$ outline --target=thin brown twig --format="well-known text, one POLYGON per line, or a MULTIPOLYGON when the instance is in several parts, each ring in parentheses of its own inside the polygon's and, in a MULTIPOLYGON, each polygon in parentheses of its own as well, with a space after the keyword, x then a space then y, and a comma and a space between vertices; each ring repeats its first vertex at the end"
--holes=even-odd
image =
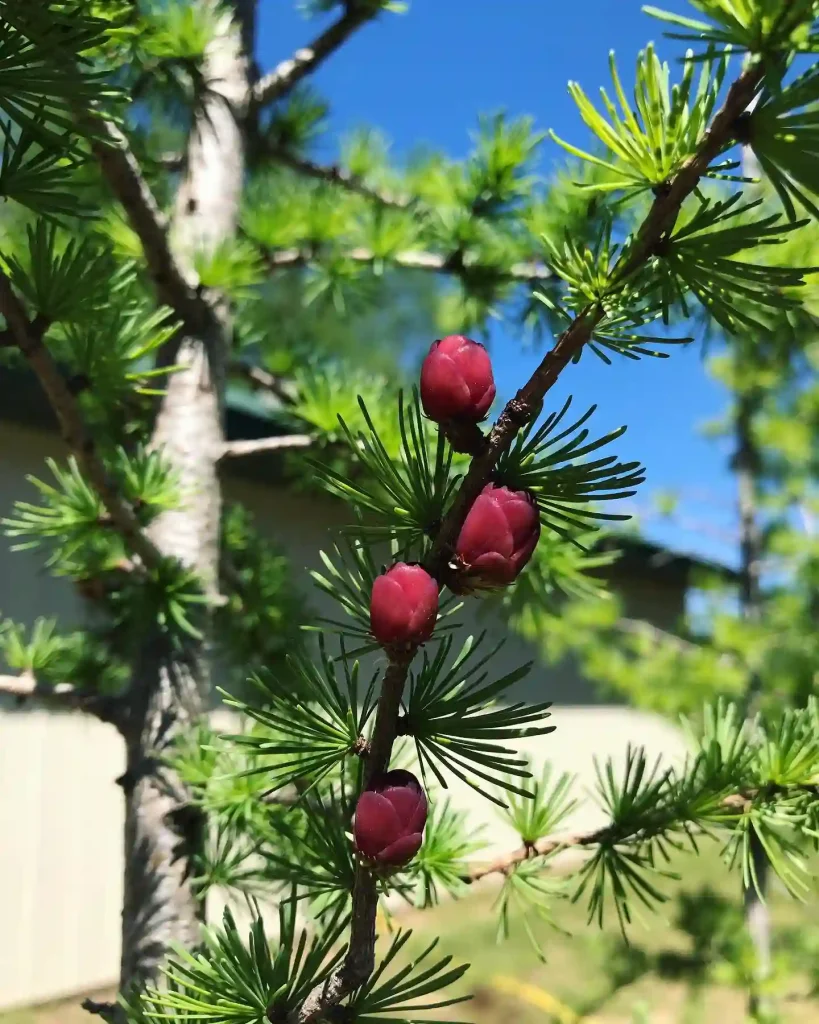
MULTIPOLYGON (((484 450, 473 458, 455 500, 440 527, 424 567, 439 580, 445 575, 452 546, 474 501, 490 477, 500 457, 511 444, 516 434, 529 420, 562 371, 590 339, 604 312, 599 306, 591 306, 582 311, 562 335, 523 388, 507 404, 486 441, 484 450)), ((762 81, 764 68, 752 65, 746 68, 731 86, 723 104, 705 134, 696 154, 687 160, 666 187, 660 189, 634 241, 613 273, 623 281, 652 257, 672 229, 685 199, 692 193, 710 164, 732 138, 736 121, 752 101, 762 81)), ((359 869, 353 899, 351 938, 345 962, 291 1015, 291 1024, 311 1024, 349 994, 370 975, 374 958, 375 922, 377 903, 374 878, 365 879, 363 869, 359 869)), ((378 770, 387 765, 395 733, 399 704, 409 667, 409 660, 399 665, 391 662, 385 674, 372 743, 379 756, 378 770), (394 708, 395 721, 387 717, 394 708)))
POLYGON ((95 442, 86 427, 76 400, 43 340, 48 323, 39 317, 30 322, 21 301, 17 297, 7 276, 0 271, 0 312, 4 317, 20 351, 38 378, 49 400, 60 425, 63 438, 99 495, 113 523, 133 552, 146 566, 156 566, 162 562, 162 555, 143 530, 132 508, 121 496, 109 476, 103 460, 98 454, 95 442))
MULTIPOLYGON (((543 263, 524 261, 518 262, 507 268, 495 268, 482 264, 465 262, 458 254, 448 255, 422 250, 409 250, 380 257, 371 250, 364 247, 352 247, 342 251, 341 255, 352 262, 367 264, 374 264, 378 262, 409 270, 418 270, 451 274, 455 276, 466 276, 476 272, 494 273, 500 281, 517 282, 535 282, 553 279, 553 273, 543 263)), ((283 269, 305 267, 316 261, 316 253, 311 250, 294 249, 262 250, 261 255, 269 270, 274 272, 283 269)))
MULTIPOLYGON (((305 177, 324 182, 361 196, 383 207, 399 210, 409 209, 416 201, 410 197, 400 195, 368 184, 362 176, 352 173, 337 163, 323 164, 279 146, 264 145, 260 155, 288 168, 305 177)), ((185 167, 185 155, 179 152, 168 152, 161 155, 155 162, 165 170, 177 172, 185 167)))
POLYGON ((260 107, 283 98, 305 77, 315 71, 318 66, 338 49, 361 27, 375 18, 379 11, 378 6, 370 0, 347 0, 344 13, 309 45, 299 49, 289 58, 280 63, 268 73, 260 78, 251 91, 253 105, 260 107))
MULTIPOLYGON (((407 210, 416 202, 409 197, 396 195, 390 191, 367 183, 359 174, 355 174, 338 164, 321 164, 307 157, 302 157, 282 146, 263 144, 260 156, 268 159, 305 177, 335 185, 355 195, 392 210, 407 210)), ((166 171, 181 171, 186 163, 182 153, 165 153, 155 162, 166 171)))
MULTIPOLYGON (((620 631, 634 636, 647 638, 657 645, 667 645, 679 653, 685 655, 695 655, 703 653, 705 649, 703 645, 656 626, 644 620, 633 619, 626 617, 619 617, 614 624, 614 628, 620 631)), ((736 658, 727 651, 719 652, 720 661, 729 664, 739 664, 736 658)))
POLYGON ((229 364, 228 370, 229 374, 240 377, 246 381, 254 390, 268 391, 284 404, 292 405, 294 401, 294 396, 285 378, 258 367, 239 361, 234 361, 229 364))
MULTIPOLYGON (((547 857, 560 852, 596 846, 614 841, 620 843, 638 842, 646 838, 645 834, 637 833, 617 837, 610 822, 593 830, 546 838, 501 855, 489 863, 472 867, 461 875, 461 881, 467 884, 473 884, 493 875, 507 875, 520 864, 538 857, 547 857)), ((748 814, 753 806, 754 800, 763 793, 768 797, 779 795, 807 794, 815 798, 819 795, 819 786, 801 785, 769 785, 763 789, 753 788, 729 794, 719 802, 726 821, 748 814)))
POLYGON ((560 838, 547 837, 533 844, 524 846, 514 851, 503 854, 487 864, 474 866, 461 875, 461 881, 467 884, 473 884, 493 875, 508 875, 517 865, 538 857, 548 857, 560 851, 597 845, 605 841, 610 832, 610 825, 592 831, 570 835, 560 838))
POLYGON ((124 1010, 119 1004, 115 1003, 97 1001, 90 998, 86 998, 81 1005, 84 1010, 90 1014, 98 1016, 108 1024, 124 1024, 127 1018, 124 1010))
POLYGON ((83 711, 109 723, 116 723, 120 720, 121 704, 118 698, 81 691, 69 684, 42 685, 32 672, 23 672, 19 675, 0 675, 0 697, 10 697, 15 699, 18 704, 25 704, 31 701, 37 701, 54 710, 83 711))
POLYGON ((361 176, 352 173, 338 164, 321 164, 281 148, 270 148, 266 153, 272 160, 289 168, 304 176, 335 185, 349 192, 362 196, 383 207, 405 211, 413 205, 413 199, 367 184, 361 176))
POLYGON ((224 459, 249 456, 265 452, 309 447, 314 443, 314 439, 309 435, 302 435, 284 435, 227 442, 222 447, 219 458, 224 459))

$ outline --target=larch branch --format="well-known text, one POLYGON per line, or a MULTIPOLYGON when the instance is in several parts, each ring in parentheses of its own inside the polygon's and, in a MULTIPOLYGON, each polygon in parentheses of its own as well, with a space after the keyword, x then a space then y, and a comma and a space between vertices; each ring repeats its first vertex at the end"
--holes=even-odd
POLYGON ((51 686, 41 684, 32 672, 23 672, 19 675, 0 675, 0 697, 10 697, 22 704, 34 699, 54 710, 74 710, 86 712, 106 722, 115 723, 119 721, 121 705, 118 698, 82 691, 69 684, 62 683, 51 686))
POLYGON ((228 442, 223 445, 219 459, 233 458, 249 456, 265 452, 310 447, 313 443, 313 438, 308 435, 284 435, 228 442))
POLYGON ((278 400, 287 405, 292 405, 294 401, 294 395, 288 384, 287 379, 280 375, 276 375, 262 368, 238 360, 230 363, 228 369, 230 375, 239 377, 248 383, 253 390, 265 391, 275 396, 278 400))
MULTIPOLYGON (((375 877, 362 863, 356 869, 352 906, 350 939, 347 956, 339 969, 313 990, 303 1004, 291 1016, 290 1024, 307 1024, 321 1017, 367 979, 374 969, 378 894, 375 877)), ((366 762, 365 787, 388 768, 397 729, 402 694, 415 650, 392 656, 383 678, 371 743, 366 762)))
MULTIPOLYGON (((533 261, 523 261, 515 263, 509 268, 494 267, 480 263, 464 261, 459 254, 448 255, 422 250, 408 250, 381 257, 365 247, 352 247, 341 252, 344 258, 357 263, 374 264, 378 261, 404 269, 445 273, 457 276, 465 276, 476 273, 495 274, 500 282, 542 282, 552 278, 553 274, 544 264, 533 261)), ((317 254, 313 251, 294 249, 263 250, 262 255, 266 264, 271 271, 297 267, 305 267, 316 261, 317 254)))
MULTIPOLYGON (((677 653, 685 655, 694 655, 703 653, 705 646, 663 629, 644 620, 621 617, 615 623, 615 628, 621 632, 638 637, 649 639, 657 645, 666 645, 674 649, 677 653)), ((735 659, 727 652, 723 652, 719 655, 721 660, 727 663, 734 663, 735 659)))
MULTIPOLYGON (((501 455, 509 448, 518 432, 528 422, 561 373, 589 340, 604 314, 599 306, 589 305, 564 331, 526 384, 505 407, 479 453, 474 457, 453 503, 443 521, 424 566, 439 581, 446 575, 451 549, 472 504, 489 479, 501 455)), ((696 154, 689 158, 663 189, 659 191, 634 241, 614 269, 614 276, 624 280, 650 260, 673 227, 685 199, 693 192, 713 160, 731 140, 738 117, 746 110, 760 87, 764 72, 760 65, 749 65, 729 88, 725 101, 705 133, 696 154)), ((360 868, 353 896, 351 939, 348 953, 342 966, 311 994, 291 1018, 291 1024, 312 1024, 368 977, 373 963, 377 901, 374 880, 360 868)), ((372 747, 379 752, 378 770, 388 763, 396 726, 400 699, 409 669, 409 661, 400 665, 391 662, 384 677, 372 747), (382 755, 378 727, 382 718, 385 750, 382 755), (395 721, 386 723, 386 716, 394 705, 395 721)), ((596 843, 591 832, 581 845, 596 843)))
POLYGON ((309 45, 298 50, 289 58, 281 62, 272 70, 258 80, 252 91, 252 103, 259 107, 283 98, 303 79, 315 71, 323 62, 346 42, 358 29, 371 20, 379 13, 379 6, 369 0, 347 0, 344 14, 331 25, 309 45))
POLYGON ((92 1015, 98 1016, 108 1024, 125 1024, 127 1018, 124 1010, 118 1003, 102 1002, 87 998, 82 1003, 82 1008, 92 1015))
MULTIPOLYGON (((536 842, 501 855, 487 864, 474 866, 461 875, 461 882, 472 884, 492 875, 507 875, 522 863, 540 857, 548 857, 557 853, 574 849, 583 849, 608 843, 626 844, 644 841, 649 838, 647 833, 639 831, 624 834, 617 831, 611 822, 590 831, 543 838, 536 842)), ((752 809, 754 800, 764 791, 766 797, 780 796, 787 798, 799 794, 819 799, 819 787, 812 785, 780 785, 768 784, 763 789, 753 788, 739 790, 722 798, 718 805, 722 819, 728 822, 748 813, 752 809)), ((673 822, 669 822, 668 828, 673 827, 673 822)), ((689 825, 689 821, 679 823, 689 825)))
POLYGON ((30 322, 22 303, 15 293, 8 277, 0 271, 0 309, 20 351, 39 380, 60 425, 63 438, 99 495, 114 525, 123 537, 133 553, 147 566, 157 566, 162 560, 162 555, 144 532, 132 508, 121 496, 110 478, 103 460, 98 454, 95 442, 85 426, 78 404, 43 339, 48 323, 39 316, 30 322))
MULTIPOLYGON (((409 209, 416 200, 407 196, 403 196, 367 183, 364 178, 345 169, 339 164, 323 164, 292 152, 284 147, 264 146, 261 155, 305 177, 331 184, 349 192, 359 195, 383 207, 400 210, 409 209)), ((185 155, 179 152, 167 152, 158 158, 157 163, 165 170, 176 172, 182 170, 185 165, 185 155)))
POLYGON ((414 203, 411 199, 368 184, 361 176, 354 174, 337 164, 321 164, 283 149, 274 148, 267 153, 272 160, 287 167, 304 176, 338 186, 346 191, 354 193, 384 207, 401 210, 407 209, 414 203))
POLYGON ((198 282, 185 273, 172 251, 169 236, 169 224, 146 180, 124 133, 111 122, 102 121, 106 136, 105 141, 94 141, 92 145, 95 158, 112 192, 122 207, 132 228, 140 240, 147 268, 161 302, 166 305, 191 328, 200 330, 215 326, 214 314, 209 304, 197 289, 198 282))

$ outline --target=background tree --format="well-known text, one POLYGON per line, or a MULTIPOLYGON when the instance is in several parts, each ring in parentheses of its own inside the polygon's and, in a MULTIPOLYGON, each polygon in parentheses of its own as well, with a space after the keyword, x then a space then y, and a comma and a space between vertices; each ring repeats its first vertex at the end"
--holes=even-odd
MULTIPOLYGON (((710 435, 730 443, 736 484, 735 576, 727 579, 721 573, 700 580, 701 592, 674 636, 626 618, 617 600, 606 594, 596 602, 584 595, 556 611, 510 593, 506 598, 517 612, 513 623, 527 636, 539 638, 552 659, 570 651, 579 656, 593 681, 641 706, 675 716, 700 714, 704 704, 720 698, 738 700, 751 719, 761 711, 805 707, 815 689, 818 659, 813 622, 816 603, 814 518, 816 495, 816 468, 808 436, 816 427, 816 277, 799 294, 797 307, 786 291, 782 307, 759 319, 750 317, 732 330, 718 318, 705 322, 714 350, 707 363, 708 372, 724 386, 731 398, 722 419, 706 426, 710 435)), ((770 925, 766 900, 768 856, 753 835, 754 871, 744 886, 747 920, 757 959, 757 982, 749 997, 751 1013, 759 1012, 771 966, 770 925)), ((766 257, 780 266, 797 260, 807 266, 815 262, 815 224, 804 224, 766 257)), ((756 201, 772 210, 773 190, 763 189, 756 201)), ((737 219, 743 227, 760 214, 756 206, 737 219)), ((676 501, 664 513, 676 520, 676 501)))
MULTIPOLYGON (((673 90, 653 50, 640 55, 633 106, 613 73, 620 113, 607 100, 605 117, 573 86, 582 115, 611 156, 574 153, 597 169, 581 183, 631 206, 637 223, 626 236, 600 203, 567 203, 556 232, 555 209, 525 178, 536 138, 527 122, 486 121, 474 156, 461 165, 432 159, 401 174, 378 167, 319 169, 281 144, 281 121, 270 110, 345 39, 390 4, 350 0, 312 45, 264 76, 252 66, 255 3, 132 6, 62 1, 2 4, 7 82, 0 103, 8 118, 1 189, 24 209, 24 233, 4 251, 0 293, 5 335, 44 384, 74 457, 9 524, 16 537, 53 547, 53 565, 103 604, 100 636, 15 638, 10 648, 30 684, 50 654, 80 685, 45 690, 51 700, 78 704, 118 725, 127 747, 123 1006, 92 1009, 137 1020, 374 1020, 448 1002, 435 994, 463 972, 425 958, 396 969, 408 936, 399 934, 375 971, 375 923, 380 891, 414 892, 422 904, 495 872, 506 878, 500 907, 543 908, 543 861, 568 843, 549 835, 566 813, 566 781, 532 783, 525 763, 496 742, 549 731, 547 705, 491 708, 521 673, 493 680, 487 652, 470 640, 459 650, 432 609, 398 641, 377 625, 375 581, 381 557, 376 542, 388 542, 394 560, 418 562, 406 592, 415 601, 445 588, 455 597, 517 577, 542 529, 554 551, 551 585, 579 584, 582 559, 567 554, 575 533, 607 514, 589 505, 632 493, 641 467, 589 456, 611 437, 588 443, 585 421, 542 414, 544 397, 561 372, 583 354, 642 356, 669 339, 651 329, 692 295, 728 329, 790 303, 806 272, 796 263, 760 264, 736 255, 797 231, 794 203, 808 207, 817 69, 796 80, 786 73, 796 54, 815 48, 817 4, 698 0, 706 23, 665 16, 699 41, 673 90), (263 704, 234 701, 255 725, 239 737, 217 739, 203 732, 215 625, 233 587, 219 557, 223 523, 217 463, 226 455, 222 415, 233 353, 272 297, 262 283, 279 272, 303 270, 305 294, 341 302, 345 288, 387 268, 448 274, 456 285, 458 324, 470 326, 520 291, 527 320, 540 313, 561 329, 553 347, 486 436, 462 411, 432 427, 416 399, 402 398, 391 452, 379 434, 390 410, 361 408, 364 427, 340 431, 361 474, 318 463, 323 480, 357 514, 349 549, 331 556, 323 586, 341 601, 340 650, 327 643, 263 680, 263 704), (447 772, 499 789, 524 848, 478 870, 463 865, 470 843, 439 801, 418 857, 404 863, 424 828, 426 798, 417 779, 389 768, 399 735, 413 747, 430 787, 447 772), (729 150, 747 140, 772 178, 784 210, 735 229, 742 198, 708 199, 699 184, 730 171, 729 150), (221 932, 201 931, 204 895, 216 882, 246 893, 284 887, 277 946, 268 945, 260 915, 245 947, 229 914, 221 932), (375 843, 386 804, 407 810, 407 833, 375 843), (354 655, 381 646, 387 667, 366 684, 354 655), (510 552, 490 549, 487 525, 500 515, 512 535, 510 552), (153 987, 170 942, 193 948, 203 940, 202 955, 180 954, 165 967, 166 987, 153 987), (747 60, 723 95, 728 43, 746 52, 747 60), (135 95, 152 120, 121 118, 124 95, 135 95), (318 927, 299 936, 296 902, 309 906, 318 927), (265 170, 281 149, 288 173, 265 170), (116 200, 112 208, 99 202, 103 184, 116 200), (346 836, 355 804, 355 848, 346 836), (433 646, 414 658, 435 627, 433 646)), ((816 706, 749 729, 724 705, 709 714, 697 751, 681 772, 649 773, 642 752, 630 752, 622 781, 607 767, 599 784, 612 821, 571 841, 592 851, 577 881, 599 919, 610 898, 625 926, 632 898, 657 900, 658 859, 667 846, 719 828, 747 874, 753 862, 749 836, 760 835, 774 867, 793 883, 792 838, 815 833, 816 706)), ((291 408, 306 421, 331 389, 308 377, 291 408)), ((282 381, 244 365, 236 373, 282 395, 282 381)), ((301 115, 290 107, 289 143, 301 115)))

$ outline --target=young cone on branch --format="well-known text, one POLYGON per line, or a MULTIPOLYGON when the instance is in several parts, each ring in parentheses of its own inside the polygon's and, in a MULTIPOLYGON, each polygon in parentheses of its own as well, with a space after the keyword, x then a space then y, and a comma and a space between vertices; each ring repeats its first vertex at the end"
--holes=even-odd
POLYGON ((511 584, 529 561, 537 545, 540 534, 540 521, 537 505, 532 495, 525 491, 515 491, 491 483, 486 485, 470 509, 458 538, 455 550, 455 576, 449 587, 459 593, 467 593, 473 590, 500 588, 511 584))
POLYGON ((438 585, 421 566, 397 563, 374 581, 372 589, 370 611, 371 631, 376 640, 384 647, 400 647, 419 644, 429 640, 432 635, 438 612, 438 585))
POLYGON ((486 417, 496 394, 491 362, 484 346, 462 335, 452 335, 433 342, 422 366, 420 381, 420 393, 424 411, 431 420, 439 424, 451 447, 457 452, 475 455, 482 449, 485 439, 477 424, 486 417))
POLYGON ((427 798, 421 785, 412 773, 402 770, 394 770, 386 773, 368 790, 360 795, 356 808, 354 828, 356 850, 365 858, 381 866, 402 866, 412 859, 421 847, 427 815, 427 798))
POLYGON ((421 399, 426 415, 436 423, 452 421, 477 423, 485 418, 495 397, 496 391, 490 358, 483 345, 461 335, 453 335, 433 342, 422 366, 420 382, 421 399))

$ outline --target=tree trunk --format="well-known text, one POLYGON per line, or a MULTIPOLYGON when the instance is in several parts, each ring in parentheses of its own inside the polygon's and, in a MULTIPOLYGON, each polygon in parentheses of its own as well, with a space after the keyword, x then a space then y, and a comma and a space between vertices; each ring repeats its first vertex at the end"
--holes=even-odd
MULTIPOLYGON (((749 621, 757 621, 761 613, 761 590, 760 585, 762 540, 757 508, 757 477, 759 470, 759 454, 753 433, 753 420, 759 406, 759 396, 754 392, 745 392, 739 396, 735 427, 736 431, 735 467, 737 474, 740 533, 740 604, 743 617, 749 621)), ((771 932, 769 908, 766 900, 770 868, 768 858, 756 834, 752 833, 749 847, 757 881, 745 887, 743 895, 746 927, 755 953, 754 982, 749 993, 748 1011, 753 1018, 766 1008, 762 990, 771 970, 771 932)), ((745 716, 753 716, 763 682, 757 671, 752 669, 745 698, 745 716)))
MULTIPOLYGON (((126 736, 127 768, 121 781, 125 792, 125 862, 120 985, 122 992, 158 979, 158 970, 172 941, 190 948, 196 944, 204 909, 192 883, 192 860, 202 845, 202 821, 190 805, 184 789, 174 772, 163 765, 162 758, 178 735, 202 713, 202 667, 169 648, 158 636, 147 641, 133 676, 144 697, 140 707, 132 707, 126 736)), ((199 652, 190 652, 193 659, 199 652)))
MULTIPOLYGON (((207 625, 204 639, 173 647, 158 633, 142 638, 132 683, 133 700, 125 733, 128 766, 122 782, 126 793, 125 882, 122 935, 121 989, 157 980, 158 969, 171 942, 195 946, 204 912, 203 900, 192 883, 191 861, 204 839, 204 822, 191 806, 182 783, 161 761, 171 744, 210 707, 207 625)), ((220 523, 222 501, 216 465, 223 440, 224 385, 229 333, 229 311, 222 297, 209 296, 214 315, 212 329, 196 332, 185 326, 161 358, 180 368, 172 374, 158 411, 151 444, 164 453, 177 475, 182 498, 179 508, 164 513, 152 527, 152 538, 164 554, 180 560, 199 574, 208 598, 217 599, 220 523)), ((244 174, 244 106, 248 92, 248 59, 241 42, 253 38, 252 26, 225 18, 206 56, 203 69, 205 85, 189 140, 184 174, 176 202, 172 236, 177 257, 189 269, 195 252, 210 252, 235 234, 244 174)), ((255 5, 243 0, 238 15, 252 19, 255 5)))

